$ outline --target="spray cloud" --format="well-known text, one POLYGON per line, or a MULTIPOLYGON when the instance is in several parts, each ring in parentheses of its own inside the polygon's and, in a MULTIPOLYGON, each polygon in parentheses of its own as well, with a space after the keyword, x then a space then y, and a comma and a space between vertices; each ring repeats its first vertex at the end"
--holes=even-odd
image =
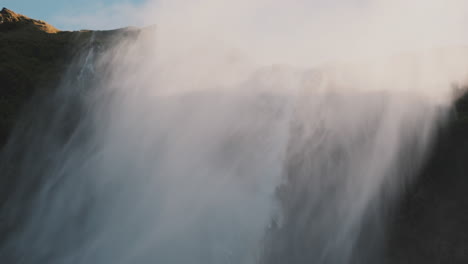
MULTIPOLYGON (((136 41, 122 41, 103 53, 89 51, 87 60, 77 60, 76 66, 94 76, 76 84, 72 71, 60 89, 65 94, 87 86, 86 96, 76 98, 85 110, 71 136, 61 143, 52 137, 31 137, 31 151, 48 153, 48 157, 22 160, 24 179, 41 163, 44 182, 27 205, 28 217, 0 253, 14 259, 20 256, 23 263, 34 263, 40 260, 50 263, 288 263, 374 263, 366 247, 382 241, 378 228, 382 210, 416 171, 429 147, 434 130, 450 104, 452 85, 464 83, 468 69, 466 51, 461 48, 447 49, 443 46, 464 44, 463 29, 465 1, 385 1, 278 1, 175 0, 148 2, 139 12, 147 24, 157 24, 155 29, 144 29, 136 41)), ((51 126, 42 133, 55 134, 60 127, 51 126)), ((61 121, 59 112, 53 122, 61 121)))

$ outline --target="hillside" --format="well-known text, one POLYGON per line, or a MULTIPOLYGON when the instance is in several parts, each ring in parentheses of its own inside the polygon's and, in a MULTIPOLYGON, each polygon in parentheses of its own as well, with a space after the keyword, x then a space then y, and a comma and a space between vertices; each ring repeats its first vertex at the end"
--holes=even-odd
POLYGON ((123 29, 104 31, 91 31, 87 30, 77 31, 60 31, 53 26, 43 21, 32 19, 14 12, 4 7, 0 12, 0 146, 4 143, 23 105, 33 94, 46 92, 56 86, 60 81, 61 75, 66 69, 71 59, 82 49, 89 45, 110 45, 115 38, 130 34, 137 34, 138 30, 123 29), (89 41, 94 34, 93 42, 89 41))

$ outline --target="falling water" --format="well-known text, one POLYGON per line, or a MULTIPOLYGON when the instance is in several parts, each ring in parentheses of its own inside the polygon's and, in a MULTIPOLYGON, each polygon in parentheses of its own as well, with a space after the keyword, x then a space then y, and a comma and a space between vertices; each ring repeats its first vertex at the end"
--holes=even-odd
POLYGON ((0 258, 9 263, 287 263, 379 263, 385 239, 385 217, 399 191, 410 182, 423 162, 435 131, 450 107, 449 91, 454 82, 463 82, 465 65, 457 63, 460 54, 419 55, 373 62, 301 68, 283 65, 259 66, 242 54, 219 45, 185 45, 172 36, 166 40, 148 28, 133 39, 123 39, 105 50, 93 41, 73 62, 56 92, 38 100, 40 106, 25 114, 2 153, 0 170, 5 180, 2 219, 5 224, 0 251, 0 258))

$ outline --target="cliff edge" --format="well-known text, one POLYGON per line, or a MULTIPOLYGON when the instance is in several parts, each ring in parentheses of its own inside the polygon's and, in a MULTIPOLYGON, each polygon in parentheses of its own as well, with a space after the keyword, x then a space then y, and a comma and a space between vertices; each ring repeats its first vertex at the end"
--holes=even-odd
POLYGON ((39 20, 32 19, 28 17, 14 12, 4 7, 0 12, 0 31, 13 30, 19 30, 17 29, 26 30, 36 30, 48 33, 56 33, 60 31, 51 25, 43 21, 39 20))
POLYGON ((26 102, 36 93, 45 93, 58 85, 64 72, 69 65, 73 57, 90 45, 106 46, 122 36, 137 35, 140 30, 135 28, 100 31, 83 30, 79 31, 61 31, 44 21, 32 19, 4 7, 0 12, 0 147, 4 144, 17 117, 26 102))

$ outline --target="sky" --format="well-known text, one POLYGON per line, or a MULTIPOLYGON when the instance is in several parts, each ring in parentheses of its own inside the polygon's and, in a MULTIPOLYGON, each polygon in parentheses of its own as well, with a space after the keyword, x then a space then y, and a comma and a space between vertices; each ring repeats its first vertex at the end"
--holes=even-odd
POLYGON ((468 23, 468 0, 263 0, 0 0, 0 5, 32 18, 44 20, 61 30, 78 30, 82 29, 103 30, 134 26, 138 27, 157 24, 161 35, 166 29, 165 38, 170 40, 168 45, 185 45, 188 49, 197 44, 214 41, 220 45, 227 45, 236 49, 246 51, 264 60, 285 62, 296 65, 339 59, 351 59, 369 57, 442 47, 468 45, 467 27, 468 23))
POLYGON ((19 13, 27 16, 31 18, 43 20, 62 30, 97 29, 109 29, 130 26, 128 21, 137 21, 131 17, 131 12, 127 12, 131 9, 136 9, 145 3, 146 0, 53 0, 0 0, 0 8, 5 7, 19 13))

